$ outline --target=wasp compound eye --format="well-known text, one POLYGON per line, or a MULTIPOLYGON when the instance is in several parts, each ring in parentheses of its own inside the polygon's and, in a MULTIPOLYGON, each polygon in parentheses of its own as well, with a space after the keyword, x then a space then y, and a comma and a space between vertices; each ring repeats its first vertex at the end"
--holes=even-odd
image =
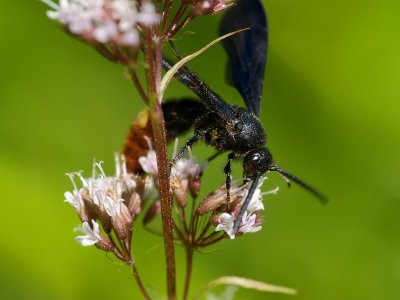
POLYGON ((244 175, 248 178, 252 178, 258 174, 260 175, 264 174, 272 163, 272 157, 269 151, 265 148, 260 148, 251 151, 246 154, 243 161, 244 175))
POLYGON ((257 152, 251 159, 254 164, 258 164, 261 159, 259 154, 257 152))

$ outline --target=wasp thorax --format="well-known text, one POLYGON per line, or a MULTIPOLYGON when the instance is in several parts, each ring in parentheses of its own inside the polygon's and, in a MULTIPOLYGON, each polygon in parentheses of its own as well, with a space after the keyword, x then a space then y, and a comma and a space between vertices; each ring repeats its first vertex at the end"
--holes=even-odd
POLYGON ((244 158, 243 162, 244 174, 247 178, 251 178, 258 174, 264 174, 269 168, 273 164, 272 157, 269 151, 265 148, 260 148, 248 152, 244 158))

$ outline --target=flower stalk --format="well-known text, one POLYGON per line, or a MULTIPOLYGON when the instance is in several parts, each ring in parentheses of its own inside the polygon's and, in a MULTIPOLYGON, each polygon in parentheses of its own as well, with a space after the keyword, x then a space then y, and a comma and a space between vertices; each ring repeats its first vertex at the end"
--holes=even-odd
POLYGON ((161 105, 162 99, 159 92, 161 81, 162 45, 159 40, 153 43, 152 35, 150 31, 144 32, 144 51, 147 68, 146 77, 148 87, 150 116, 153 133, 153 141, 154 149, 156 153, 158 170, 158 182, 161 206, 161 213, 165 251, 167 279, 167 285, 168 299, 176 299, 176 282, 175 255, 173 234, 172 205, 172 197, 169 178, 169 166, 167 152, 167 144, 166 133, 161 105))

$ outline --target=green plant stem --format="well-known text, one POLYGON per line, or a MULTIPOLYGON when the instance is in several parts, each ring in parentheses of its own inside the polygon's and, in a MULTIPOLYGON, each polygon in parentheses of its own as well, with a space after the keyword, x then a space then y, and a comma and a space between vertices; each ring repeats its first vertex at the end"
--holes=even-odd
POLYGON ((186 270, 185 283, 184 287, 183 300, 185 300, 188 298, 189 290, 191 279, 192 272, 193 258, 193 250, 190 245, 187 245, 186 248, 186 270))
POLYGON ((152 300, 151 299, 145 288, 143 283, 138 273, 135 263, 132 263, 132 272, 138 286, 144 298, 144 299, 148 300, 152 300))

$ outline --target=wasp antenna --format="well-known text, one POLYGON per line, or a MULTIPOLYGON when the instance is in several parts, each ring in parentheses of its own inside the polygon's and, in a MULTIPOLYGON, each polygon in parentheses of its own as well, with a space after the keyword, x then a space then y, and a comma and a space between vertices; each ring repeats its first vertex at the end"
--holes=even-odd
POLYGON ((327 197, 321 193, 313 187, 306 183, 290 173, 281 168, 277 166, 274 166, 269 169, 272 171, 276 171, 283 177, 291 180, 299 185, 315 196, 319 201, 323 203, 327 203, 328 201, 327 197))
POLYGON ((243 203, 238 215, 235 221, 232 231, 233 234, 236 234, 242 221, 244 213, 245 213, 246 209, 249 204, 257 187, 259 179, 261 178, 260 174, 257 174, 253 180, 248 193, 244 202, 243 203))
POLYGON ((290 179, 283 175, 284 174, 279 173, 280 176, 284 179, 288 186, 289 189, 291 186, 291 184, 290 179))

